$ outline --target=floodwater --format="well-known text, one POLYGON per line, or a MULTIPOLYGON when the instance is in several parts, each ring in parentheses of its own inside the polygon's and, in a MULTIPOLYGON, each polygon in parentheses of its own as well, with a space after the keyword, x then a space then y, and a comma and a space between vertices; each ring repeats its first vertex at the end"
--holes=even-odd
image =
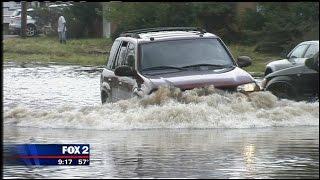
POLYGON ((182 96, 176 97, 176 90, 162 89, 156 93, 143 99, 132 99, 110 104, 101 105, 99 88, 101 67, 62 66, 58 65, 26 65, 22 67, 12 63, 4 64, 3 77, 3 89, 4 129, 3 140, 4 144, 20 143, 90 143, 90 166, 76 167, 57 166, 43 167, 4 166, 3 173, 4 178, 127 178, 172 178, 176 177, 185 178, 319 178, 319 102, 308 103, 285 100, 280 101, 268 92, 261 92, 252 94, 248 97, 238 93, 231 94, 217 91, 213 88, 205 91, 210 93, 204 97, 202 88, 184 92, 182 96))

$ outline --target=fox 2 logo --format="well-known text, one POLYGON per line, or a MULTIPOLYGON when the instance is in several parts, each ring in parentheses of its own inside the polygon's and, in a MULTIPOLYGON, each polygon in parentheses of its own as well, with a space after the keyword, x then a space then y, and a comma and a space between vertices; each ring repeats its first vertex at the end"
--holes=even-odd
POLYGON ((70 145, 68 146, 62 146, 62 154, 89 154, 89 147, 87 146, 78 146, 70 145))

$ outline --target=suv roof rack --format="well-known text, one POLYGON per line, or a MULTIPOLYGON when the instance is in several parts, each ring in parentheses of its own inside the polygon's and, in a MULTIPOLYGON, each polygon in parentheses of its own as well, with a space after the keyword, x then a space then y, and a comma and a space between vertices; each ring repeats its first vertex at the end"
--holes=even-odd
POLYGON ((198 27, 159 27, 157 28, 149 28, 141 29, 126 31, 120 34, 120 37, 127 37, 140 38, 139 33, 157 32, 164 31, 200 31, 201 34, 205 33, 207 31, 203 29, 198 27))

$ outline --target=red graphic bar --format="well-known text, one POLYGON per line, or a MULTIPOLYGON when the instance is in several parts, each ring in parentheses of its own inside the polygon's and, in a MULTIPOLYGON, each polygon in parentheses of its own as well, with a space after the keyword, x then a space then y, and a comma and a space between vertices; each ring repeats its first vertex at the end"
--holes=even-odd
POLYGON ((33 156, 23 155, 19 155, 21 156, 16 156, 17 158, 26 159, 81 159, 81 158, 85 159, 89 159, 89 155, 64 155, 66 156, 62 155, 55 155, 51 156, 47 155, 37 155, 33 156))

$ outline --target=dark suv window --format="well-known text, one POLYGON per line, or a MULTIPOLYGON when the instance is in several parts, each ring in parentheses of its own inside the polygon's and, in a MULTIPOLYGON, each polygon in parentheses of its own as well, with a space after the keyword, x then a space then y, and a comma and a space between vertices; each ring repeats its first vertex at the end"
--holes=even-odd
POLYGON ((114 44, 111 49, 109 61, 108 65, 108 69, 114 69, 119 66, 123 65, 127 65, 133 67, 134 67, 135 51, 135 46, 134 44, 129 42, 123 41, 121 44, 120 48, 119 46, 120 42, 114 44))
POLYGON ((163 41, 141 44, 141 60, 139 65, 142 70, 148 68, 160 66, 171 66, 180 67, 193 65, 198 64, 211 64, 224 66, 228 66, 233 65, 233 61, 227 51, 219 40, 211 38, 209 39, 191 39, 177 40, 163 41))
POLYGON ((135 47, 133 43, 129 43, 128 47, 127 52, 126 58, 123 64, 124 65, 125 65, 129 66, 134 67, 135 57, 135 47))
POLYGON ((120 48, 119 48, 117 56, 115 62, 114 66, 115 68, 123 64, 124 61, 126 57, 127 53, 127 48, 128 42, 124 41, 121 44, 120 48))

